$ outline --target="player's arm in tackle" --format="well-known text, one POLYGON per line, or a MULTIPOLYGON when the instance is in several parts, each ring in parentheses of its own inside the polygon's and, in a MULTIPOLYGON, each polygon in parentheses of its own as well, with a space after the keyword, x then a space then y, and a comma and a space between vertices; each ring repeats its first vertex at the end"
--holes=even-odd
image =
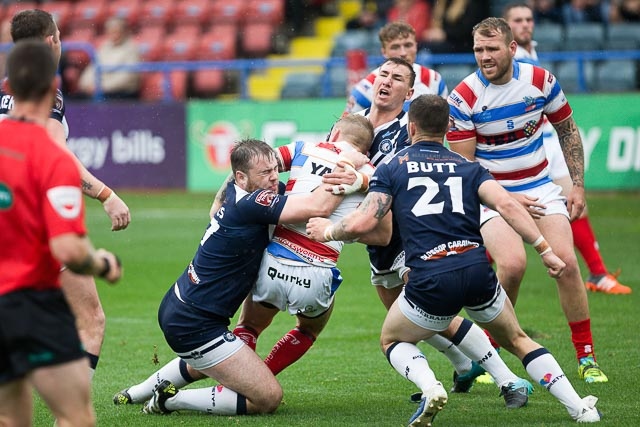
MULTIPOLYGON (((391 207, 392 200, 392 196, 382 193, 374 192, 368 194, 358 208, 335 224, 324 218, 311 218, 307 224, 307 234, 313 239, 321 242, 332 241, 349 241, 357 239, 373 231, 378 225, 387 215, 391 207)), ((391 237, 391 226, 387 231, 386 241, 382 245, 387 245, 391 237)), ((390 221, 390 216, 384 220, 390 221)))
POLYGON ((61 122, 53 118, 49 118, 46 126, 49 136, 61 147, 65 150, 71 153, 80 171, 82 183, 82 190, 84 194, 101 202, 105 211, 111 220, 112 226, 112 231, 116 231, 126 229, 131 220, 129 208, 120 198, 117 194, 89 172, 86 168, 68 148, 66 144, 66 140, 64 128, 61 122))
POLYGON ((49 244, 53 256, 62 264, 75 273, 80 274, 91 275, 103 278, 110 283, 114 283, 119 280, 122 275, 123 270, 119 261, 114 254, 103 249, 95 250, 86 236, 79 236, 73 233, 64 233, 51 238, 49 244))
POLYGON ((573 185, 572 189, 567 196, 567 207, 571 221, 577 219, 582 213, 586 205, 584 182, 584 154, 582 142, 578 127, 572 116, 558 123, 552 123, 558 135, 559 140, 563 153, 572 181, 573 185))
POLYGON ((493 180, 486 180, 479 186, 478 193, 482 203, 500 213, 503 219, 522 237, 525 242, 534 246, 536 250, 541 256, 543 264, 548 268, 548 272, 551 277, 559 277, 566 266, 564 262, 553 253, 552 249, 546 241, 532 218, 521 204, 514 198, 499 184, 493 180))

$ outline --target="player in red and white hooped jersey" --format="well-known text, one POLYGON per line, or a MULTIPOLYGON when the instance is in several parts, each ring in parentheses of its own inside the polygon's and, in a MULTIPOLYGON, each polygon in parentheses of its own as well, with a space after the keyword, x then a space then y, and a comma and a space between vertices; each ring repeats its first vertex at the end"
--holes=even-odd
MULTIPOLYGON (((545 69, 514 61, 517 45, 507 21, 501 18, 487 18, 475 26, 473 31, 474 53, 479 69, 465 79, 453 90, 448 99, 450 106, 450 128, 446 136, 451 148, 470 160, 477 160, 491 172, 493 176, 523 204, 535 219, 542 232, 550 236, 550 244, 567 266, 562 276, 556 279, 560 303, 572 333, 572 340, 579 363, 579 376, 588 383, 609 381, 596 362, 591 329, 588 302, 573 245, 570 222, 580 216, 585 206, 584 179, 584 158, 581 138, 570 107, 555 77, 545 69), (548 172, 548 162, 544 150, 541 126, 545 114, 558 134, 573 185, 566 197, 561 194, 562 188, 551 181, 548 172)), ((485 245, 496 262, 498 276, 511 301, 515 304, 526 265, 526 255, 520 238, 511 231, 505 220, 498 215, 490 218, 486 215, 481 229, 485 245)))
MULTIPOLYGON (((571 223, 575 246, 582 256, 589 271, 589 276, 586 281, 586 286, 588 290, 610 294, 631 294, 632 290, 629 286, 625 286, 618 281, 617 274, 610 274, 600 252, 595 233, 589 219, 587 205, 582 215, 571 223)), ((514 3, 507 6, 503 13, 513 32, 514 38, 518 45, 515 56, 516 61, 540 65, 536 49, 536 42, 532 39, 535 26, 532 9, 524 3, 514 3)), ((557 134, 549 122, 545 121, 542 127, 543 131, 543 138, 546 154, 549 161, 549 174, 552 180, 563 188, 563 194, 567 194, 570 190, 572 185, 570 174, 562 153, 557 134)))
MULTIPOLYGON (((413 99, 422 94, 436 94, 445 98, 448 94, 448 88, 441 75, 436 71, 421 65, 415 62, 417 54, 417 44, 415 30, 409 24, 402 22, 391 22, 380 29, 379 34, 382 55, 386 58, 395 57, 400 57, 412 64, 416 77, 413 87, 413 99)), ((381 67, 378 67, 353 87, 349 96, 345 110, 345 114, 360 111, 371 107, 374 94, 373 85, 381 67)), ((408 110, 410 99, 404 103, 404 111, 408 110)))
MULTIPOLYGON (((342 278, 336 264, 344 242, 332 240, 322 243, 310 239, 306 232, 306 222, 295 224, 279 224, 265 252, 257 281, 252 291, 252 300, 246 300, 234 333, 255 349, 258 336, 271 323, 271 319, 280 311, 287 311, 292 315, 296 315, 296 327, 288 332, 276 343, 264 361, 273 373, 277 374, 302 357, 312 345, 329 320, 333 307, 335 293, 342 282, 342 278)), ((295 142, 278 148, 284 170, 291 171, 286 187, 286 194, 308 194, 322 184, 322 176, 332 171, 340 161, 351 153, 367 154, 373 138, 373 125, 362 115, 349 114, 341 118, 334 126, 327 142, 315 143, 295 142)), ((329 217, 338 220, 355 210, 364 199, 365 193, 357 192, 346 196, 329 217)), ((364 243, 385 244, 391 236, 391 218, 387 217, 379 230, 363 239, 364 243)), ((368 162, 358 169, 362 182, 352 184, 364 190, 368 187, 368 177, 373 174, 374 167, 368 162)))

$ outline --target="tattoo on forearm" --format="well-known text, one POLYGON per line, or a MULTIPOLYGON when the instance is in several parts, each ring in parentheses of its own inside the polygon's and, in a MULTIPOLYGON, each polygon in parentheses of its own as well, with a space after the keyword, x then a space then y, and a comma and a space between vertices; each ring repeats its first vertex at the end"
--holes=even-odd
POLYGON ((87 192, 93 188, 93 185, 90 183, 82 179, 81 184, 83 192, 87 192))
POLYGON ((379 219, 385 216, 389 210, 391 206, 392 198, 390 195, 380 193, 380 196, 376 198, 377 205, 377 209, 374 215, 375 218, 379 219))
POLYGON ((93 256, 89 253, 82 261, 75 263, 67 264, 68 268, 75 273, 80 274, 90 274, 93 272, 94 262, 93 256))
POLYGON ((574 119, 571 117, 555 126, 563 153, 573 184, 580 187, 584 187, 584 154, 583 147, 579 130, 574 119))

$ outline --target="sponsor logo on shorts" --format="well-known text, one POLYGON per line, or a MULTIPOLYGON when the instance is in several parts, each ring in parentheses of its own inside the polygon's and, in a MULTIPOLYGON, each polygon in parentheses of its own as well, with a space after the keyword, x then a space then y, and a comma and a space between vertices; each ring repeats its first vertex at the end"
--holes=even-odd
POLYGON ((203 357, 202 353, 201 352, 196 350, 197 351, 193 351, 190 353, 190 357, 195 360, 202 359, 203 357))
POLYGON ((195 271, 195 269, 191 261, 188 267, 188 276, 190 281, 195 284, 199 284, 201 280, 195 271))
POLYGON ((311 280, 309 279, 292 276, 279 272, 275 267, 269 267, 267 271, 267 276, 273 280, 277 279, 282 281, 286 283, 289 282, 301 287, 307 288, 311 288, 311 280))
POLYGON ((222 337, 226 342, 232 342, 236 340, 237 338, 232 332, 228 331, 224 333, 222 337))

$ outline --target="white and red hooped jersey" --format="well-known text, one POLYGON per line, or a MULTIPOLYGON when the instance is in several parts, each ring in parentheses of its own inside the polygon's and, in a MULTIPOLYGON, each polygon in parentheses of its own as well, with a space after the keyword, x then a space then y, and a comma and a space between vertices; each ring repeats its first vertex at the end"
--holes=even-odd
POLYGON ((513 79, 504 85, 493 85, 484 78, 479 70, 464 79, 451 93, 448 98, 450 106, 450 128, 447 134, 447 140, 454 148, 456 142, 476 138, 476 158, 508 191, 524 191, 551 181, 548 172, 548 162, 543 145, 542 128, 544 114, 553 123, 558 123, 571 116, 572 110, 557 80, 549 71, 533 65, 513 61, 513 79))
MULTIPOLYGON (((445 82, 442 77, 437 71, 428 68, 414 62, 413 68, 416 75, 416 79, 413 87, 414 91, 412 99, 424 94, 435 94, 445 98, 448 94, 448 89, 445 82)), ((372 103, 373 95, 373 84, 375 79, 379 72, 379 66, 367 76, 356 84, 351 91, 345 113, 354 113, 370 107, 372 103)), ((406 101, 404 105, 404 110, 408 111, 410 101, 406 101)))
MULTIPOLYGON (((353 151, 355 147, 344 141, 333 142, 309 143, 298 141, 277 148, 284 162, 285 170, 290 170, 290 177, 286 185, 286 194, 307 194, 322 184, 322 176, 332 171, 336 165, 340 152, 353 151)), ((277 225, 272 240, 267 249, 270 253, 278 258, 284 265, 289 260, 296 264, 302 261, 313 265, 325 267, 335 267, 344 242, 336 241, 321 243, 310 239, 306 233, 306 223, 297 224, 277 225)), ((336 222, 349 213, 356 209, 365 197, 365 193, 355 193, 345 197, 329 218, 332 222, 336 222)), ((374 168, 371 164, 367 164, 358 170, 369 176, 373 175, 374 168)))

